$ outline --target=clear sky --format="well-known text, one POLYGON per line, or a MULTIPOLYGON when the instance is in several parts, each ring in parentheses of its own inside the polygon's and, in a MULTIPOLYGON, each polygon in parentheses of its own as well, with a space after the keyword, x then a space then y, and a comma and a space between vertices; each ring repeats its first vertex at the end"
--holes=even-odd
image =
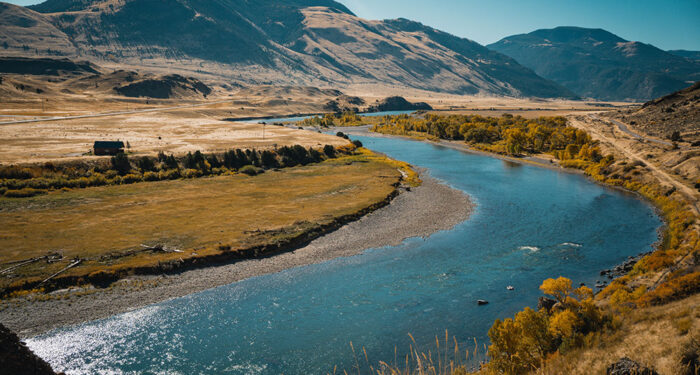
MULTIPOLYGON (((663 49, 677 49, 700 50, 700 0, 472 0, 339 0, 359 16, 370 19, 380 19, 404 17, 485 44, 493 43, 506 36, 528 32, 541 28, 550 28, 558 26, 574 26, 602 28, 614 33, 625 39, 649 43, 663 49)), ((34 0, 10 0, 9 2, 21 5, 28 5, 42 2, 34 0)))
POLYGON ((561 26, 575 26, 605 29, 625 39, 649 43, 663 49, 679 49, 700 50, 700 0, 436 0, 339 0, 360 17, 372 19, 403 18, 419 21, 432 27, 474 40, 482 44, 490 44, 510 35, 530 32, 537 29, 561 26))

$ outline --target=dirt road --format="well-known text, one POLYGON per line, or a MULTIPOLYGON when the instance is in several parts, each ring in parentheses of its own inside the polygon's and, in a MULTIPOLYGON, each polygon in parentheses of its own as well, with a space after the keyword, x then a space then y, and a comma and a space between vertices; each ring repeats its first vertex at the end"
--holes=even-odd
MULTIPOLYGON (((666 144, 662 141, 654 140, 643 137, 622 129, 617 123, 618 128, 622 133, 621 135, 629 137, 628 139, 620 139, 616 137, 611 137, 604 134, 596 128, 576 119, 573 115, 569 119, 572 126, 589 131, 595 139, 608 144, 630 159, 644 163, 660 181, 664 182, 674 187, 692 202, 696 214, 700 214, 700 207, 697 206, 700 199, 700 193, 680 181, 663 169, 659 167, 649 160, 645 158, 643 154, 631 150, 624 142, 629 141, 637 141, 641 139, 666 144)), ((596 114, 589 114, 588 116, 593 122, 605 127, 611 127, 609 122, 601 119, 596 114)))

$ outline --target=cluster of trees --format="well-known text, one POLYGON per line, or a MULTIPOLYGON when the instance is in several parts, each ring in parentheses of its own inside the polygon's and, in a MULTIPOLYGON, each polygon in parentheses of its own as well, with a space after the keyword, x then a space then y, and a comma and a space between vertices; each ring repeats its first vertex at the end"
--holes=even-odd
MULTIPOLYGON (((142 173, 163 170, 175 169, 196 170, 203 175, 214 174, 220 174, 227 171, 237 171, 247 166, 251 166, 261 169, 282 168, 319 162, 327 158, 332 158, 336 156, 336 149, 331 145, 325 145, 322 152, 311 147, 305 148, 299 145, 281 147, 275 150, 233 149, 220 154, 204 154, 200 151, 189 152, 178 161, 174 156, 160 152, 156 159, 145 156, 136 159, 135 164, 137 169, 142 173)), ((113 169, 124 175, 132 171, 132 164, 124 154, 114 156, 111 160, 113 169)))
POLYGON ((543 292, 555 298, 551 303, 545 303, 536 311, 528 307, 516 314, 513 319, 496 320, 488 333, 491 341, 488 351, 490 359, 488 366, 494 373, 513 374, 527 374, 538 368, 546 359, 548 355, 557 351, 564 352, 580 345, 587 335, 611 324, 612 317, 604 313, 593 303, 593 290, 584 286, 574 289, 569 278, 546 279, 540 287, 543 292))
POLYGON ((423 134, 442 139, 455 140, 462 140, 489 151, 514 155, 525 153, 551 153, 562 160, 582 158, 598 162, 602 157, 601 152, 585 131, 568 126, 565 117, 543 117, 531 119, 505 114, 500 117, 485 117, 477 115, 455 115, 445 116, 429 114, 422 118, 405 115, 383 117, 379 123, 373 127, 373 131, 392 134, 409 135, 423 134))
POLYGON ((348 111, 334 114, 329 113, 322 116, 316 116, 305 119, 298 124, 302 126, 317 126, 321 127, 342 126, 349 126, 360 125, 362 122, 362 117, 356 113, 351 111, 348 111))
POLYGON ((319 162, 328 158, 334 158, 341 154, 346 153, 351 149, 343 147, 337 149, 331 145, 324 146, 322 150, 295 145, 282 147, 275 150, 235 149, 220 153, 205 154, 199 151, 189 152, 180 158, 160 152, 156 157, 143 156, 132 158, 125 154, 119 154, 112 157, 107 165, 82 163, 56 166, 50 163, 33 166, 10 166, 0 167, 0 194, 9 197, 23 197, 46 193, 49 189, 74 188, 132 183, 142 181, 152 181, 199 177, 207 175, 218 175, 237 171, 251 175, 262 173, 265 169, 291 167, 319 162))

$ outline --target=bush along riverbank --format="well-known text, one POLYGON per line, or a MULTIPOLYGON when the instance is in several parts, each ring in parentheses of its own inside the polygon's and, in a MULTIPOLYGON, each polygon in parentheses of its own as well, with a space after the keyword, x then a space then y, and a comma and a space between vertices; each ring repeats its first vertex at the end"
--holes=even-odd
MULTIPOLYGON (((518 116, 504 115, 500 118, 465 115, 440 116, 429 114, 423 117, 401 115, 385 117, 371 128, 375 132, 433 140, 464 141, 469 148, 515 157, 542 155, 552 158, 562 167, 580 170, 594 180, 607 185, 622 188, 640 194, 658 209, 666 224, 662 234, 662 240, 654 251, 625 266, 630 272, 615 279, 596 295, 586 287, 572 289, 570 280, 562 278, 545 280, 541 288, 545 293, 555 296, 555 308, 541 307, 538 312, 528 308, 511 319, 495 322, 489 333, 492 343, 488 350, 489 363, 483 366, 481 373, 520 374, 535 372, 539 367, 552 372, 551 362, 561 364, 568 353, 580 353, 601 340, 602 335, 619 332, 621 325, 633 310, 662 305, 697 294, 700 290, 700 239, 699 220, 693 209, 691 199, 672 188, 665 188, 643 163, 603 154, 598 144, 586 131, 568 126, 565 117, 546 117, 527 119, 518 116)), ((465 373, 466 369, 462 368, 439 373, 465 373)), ((578 358, 568 357, 572 362, 578 358)))

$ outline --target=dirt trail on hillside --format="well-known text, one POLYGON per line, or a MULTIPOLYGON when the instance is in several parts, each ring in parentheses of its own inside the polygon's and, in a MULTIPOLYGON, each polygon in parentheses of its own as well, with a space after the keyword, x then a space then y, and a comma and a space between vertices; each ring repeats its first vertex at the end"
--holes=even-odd
MULTIPOLYGON (((623 140, 607 136, 597 129, 571 116, 569 120, 574 127, 580 128, 590 132, 594 138, 608 144, 630 159, 644 163, 660 181, 664 182, 674 187, 685 196, 692 203, 695 214, 700 214, 700 209, 697 205, 700 200, 700 194, 690 187, 679 181, 670 174, 647 159, 641 153, 630 150, 622 141, 633 141, 637 138, 620 130, 621 135, 629 139, 623 140)), ((604 126, 609 126, 607 122, 601 119, 593 113, 587 116, 593 121, 601 124, 604 126)))

